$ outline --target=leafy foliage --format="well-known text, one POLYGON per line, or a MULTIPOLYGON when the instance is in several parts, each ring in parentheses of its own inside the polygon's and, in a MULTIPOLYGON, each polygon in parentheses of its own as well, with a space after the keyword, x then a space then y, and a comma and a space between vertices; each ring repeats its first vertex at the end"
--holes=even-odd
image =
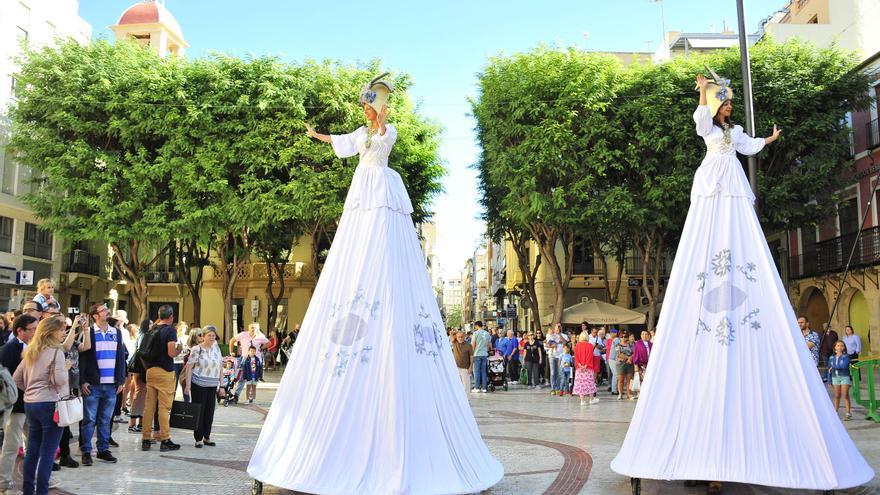
MULTIPOLYGON (((201 59, 161 58, 137 44, 97 42, 86 47, 73 42, 26 53, 21 70, 22 91, 13 116, 13 146, 20 161, 39 172, 41 187, 25 199, 47 226, 70 240, 104 239, 116 246, 114 260, 134 289, 137 307, 144 310, 148 289, 143 276, 157 253, 175 240, 195 253, 213 248, 212 265, 223 280, 227 309, 226 327, 231 326, 231 296, 239 266, 248 261, 254 247, 279 255, 278 243, 293 245, 297 234, 331 228, 339 216, 357 162, 337 159, 326 144, 309 140, 304 133, 305 121, 332 133, 349 133, 364 122, 357 98, 360 87, 378 72, 378 62, 363 68, 331 62, 284 63, 272 57, 242 59, 224 56, 201 59)), ((408 97, 409 76, 396 76, 397 91, 392 95, 390 121, 399 127, 399 137, 390 160, 409 188, 417 222, 429 218, 428 203, 439 190, 443 169, 438 153, 440 127, 421 116, 408 97)), ((189 290, 198 292, 201 276, 195 276, 189 290)))
MULTIPOLYGON (((616 59, 599 55, 539 48, 522 54, 492 58, 480 77, 480 95, 472 104, 482 153, 478 165, 484 212, 491 236, 515 239, 524 231, 540 248, 557 292, 555 311, 558 315, 567 279, 556 275, 565 260, 554 260, 557 244, 571 257, 567 244, 574 235, 590 238, 597 253, 622 259, 628 249, 639 253, 643 261, 643 290, 653 307, 661 298, 661 261, 675 251, 689 204, 690 184, 705 152, 701 139, 694 133, 691 115, 697 103, 693 77, 707 65, 731 79, 736 93, 742 95, 737 49, 656 64, 621 67, 616 59)), ((845 116, 847 111, 867 105, 867 76, 854 71, 855 58, 835 49, 820 49, 796 40, 781 44, 767 38, 751 50, 758 135, 769 135, 774 122, 784 129, 783 138, 759 155, 759 194, 761 219, 765 229, 772 231, 818 222, 834 211, 836 192, 847 177, 851 163, 845 116)), ((611 299, 617 291, 606 284, 611 299)))

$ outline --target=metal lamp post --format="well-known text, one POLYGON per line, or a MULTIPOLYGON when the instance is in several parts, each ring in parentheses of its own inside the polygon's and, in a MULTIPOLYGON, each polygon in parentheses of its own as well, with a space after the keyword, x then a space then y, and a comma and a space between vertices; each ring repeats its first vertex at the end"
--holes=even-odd
MULTIPOLYGON (((743 99, 745 106, 745 131, 750 137, 755 137, 755 125, 749 51, 744 9, 743 0, 736 0, 738 21, 738 30, 741 59, 741 68, 743 84, 743 99)), ((755 156, 748 156, 748 169, 749 181, 752 192, 757 198, 757 160, 755 156)))

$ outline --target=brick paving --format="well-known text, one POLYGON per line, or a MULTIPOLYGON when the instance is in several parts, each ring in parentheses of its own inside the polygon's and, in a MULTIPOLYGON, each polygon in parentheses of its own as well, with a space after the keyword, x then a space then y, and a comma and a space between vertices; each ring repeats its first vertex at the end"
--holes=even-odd
MULTIPOLYGON (((506 474, 502 481, 482 495, 546 494, 552 495, 602 494, 623 495, 631 493, 630 480, 611 471, 609 465, 624 436, 634 408, 634 402, 612 400, 612 396, 602 391, 602 401, 593 405, 580 406, 577 397, 550 397, 547 392, 514 387, 510 391, 471 395, 470 400, 480 429, 491 451, 504 465, 506 474)), ((190 431, 174 430, 171 438, 184 446, 178 452, 160 453, 156 447, 148 453, 139 451, 139 435, 129 434, 123 424, 113 432, 120 445, 114 452, 120 463, 111 465, 96 461, 94 466, 63 470, 54 474, 61 486, 52 494, 91 495, 119 494, 132 495, 243 495, 251 493, 251 482, 245 470, 263 421, 276 391, 280 372, 267 372, 267 383, 261 384, 255 404, 218 407, 212 438, 218 447, 194 448, 190 431)), ((880 424, 862 420, 864 411, 854 410, 854 420, 846 423, 857 445, 876 471, 880 472, 880 424)), ((699 495, 705 493, 705 487, 685 488, 681 483, 644 480, 641 491, 646 495, 699 495)), ((808 492, 727 483, 724 493, 730 495, 800 495, 808 492)), ((866 486, 836 493, 850 495, 880 495, 880 478, 876 478, 866 486)), ((267 486, 263 493, 290 495, 294 493, 267 486)))

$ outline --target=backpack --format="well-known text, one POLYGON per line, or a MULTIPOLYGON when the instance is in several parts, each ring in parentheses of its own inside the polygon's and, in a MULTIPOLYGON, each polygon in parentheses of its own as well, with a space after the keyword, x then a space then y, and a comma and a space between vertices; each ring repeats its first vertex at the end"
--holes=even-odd
POLYGON ((144 335, 140 346, 137 351, 138 357, 143 363, 145 368, 149 368, 157 365, 161 359, 162 355, 162 344, 160 336, 161 325, 153 325, 144 335))
POLYGON ((0 366, 0 411, 5 411, 11 409, 18 399, 18 389, 9 370, 2 366, 0 366))

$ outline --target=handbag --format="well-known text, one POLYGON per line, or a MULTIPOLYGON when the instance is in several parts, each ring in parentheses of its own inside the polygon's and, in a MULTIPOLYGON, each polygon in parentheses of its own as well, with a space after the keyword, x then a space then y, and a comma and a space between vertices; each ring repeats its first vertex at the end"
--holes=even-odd
MULTIPOLYGON (((54 422, 60 427, 65 427, 83 420, 83 405, 82 398, 71 394, 67 394, 63 396, 59 393, 60 398, 55 403, 55 411, 53 415, 54 422)), ((57 388, 55 381, 56 359, 52 363, 50 367, 49 380, 52 385, 57 388)), ((60 351, 56 348, 56 357, 60 351)))
POLYGON ((635 392, 641 391, 640 390, 640 388, 641 382, 639 373, 636 371, 634 374, 630 387, 630 391, 635 392))
POLYGON ((172 405, 170 417, 170 427, 174 428, 190 430, 195 430, 201 419, 201 404, 192 402, 174 401, 172 405))

